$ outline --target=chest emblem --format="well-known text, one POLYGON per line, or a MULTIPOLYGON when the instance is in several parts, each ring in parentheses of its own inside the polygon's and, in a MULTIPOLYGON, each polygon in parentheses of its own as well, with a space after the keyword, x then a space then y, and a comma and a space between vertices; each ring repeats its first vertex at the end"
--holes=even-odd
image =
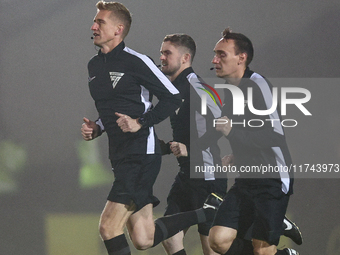
POLYGON ((116 72, 109 72, 111 83, 112 81, 112 87, 115 88, 120 79, 124 76, 124 73, 116 72))

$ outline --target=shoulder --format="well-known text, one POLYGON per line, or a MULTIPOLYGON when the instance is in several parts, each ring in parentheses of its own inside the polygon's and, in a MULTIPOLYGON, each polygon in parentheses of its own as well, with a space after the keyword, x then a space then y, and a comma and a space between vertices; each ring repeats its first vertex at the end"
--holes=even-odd
POLYGON ((266 77, 258 73, 254 72, 253 72, 250 77, 249 79, 254 82, 254 83, 260 87, 264 86, 268 86, 270 87, 272 86, 266 77))
POLYGON ((155 63, 154 62, 151 58, 144 54, 138 52, 128 47, 126 47, 123 49, 124 57, 130 58, 129 59, 129 60, 136 64, 143 65, 150 67, 156 67, 155 63))
POLYGON ((256 92, 260 92, 264 93, 267 92, 271 92, 272 88, 272 86, 268 79, 262 75, 256 72, 252 71, 247 68, 246 72, 245 73, 239 86, 245 93, 247 89, 247 88, 252 87, 256 94, 256 92))
POLYGON ((98 60, 99 56, 97 53, 96 55, 95 55, 89 60, 88 65, 89 66, 90 66, 98 60))
POLYGON ((247 86, 243 88, 243 92, 246 94, 248 99, 251 98, 256 109, 269 109, 273 104, 273 87, 269 81, 262 75, 258 73, 254 72, 253 73, 249 78, 248 81, 247 86), (252 95, 249 95, 250 91, 249 92, 248 88, 252 88, 252 95))
POLYGON ((203 96, 208 108, 216 118, 221 116, 221 110, 220 106, 222 106, 222 102, 220 97, 217 92, 213 87, 208 84, 195 73, 193 73, 195 72, 191 73, 187 76, 188 80, 190 83, 193 96, 194 97, 190 97, 197 100, 195 101, 198 102, 200 106, 202 101, 203 96))
POLYGON ((134 75, 154 84, 160 85, 161 82, 164 85, 170 90, 172 94, 178 94, 178 92, 170 81, 161 71, 150 57, 144 54, 142 54, 126 46, 123 50, 124 56, 124 60, 130 67, 133 71, 134 75))
POLYGON ((266 78, 262 75, 258 73, 254 72, 249 78, 252 83, 252 87, 253 87, 255 92, 260 92, 264 97, 271 96, 272 92, 272 85, 268 80, 267 78, 266 78))
POLYGON ((200 79, 198 75, 194 72, 192 72, 187 74, 186 73, 185 79, 184 79, 187 84, 190 85, 191 89, 195 91, 200 97, 203 92, 204 88, 205 89, 204 85, 204 81, 200 79))

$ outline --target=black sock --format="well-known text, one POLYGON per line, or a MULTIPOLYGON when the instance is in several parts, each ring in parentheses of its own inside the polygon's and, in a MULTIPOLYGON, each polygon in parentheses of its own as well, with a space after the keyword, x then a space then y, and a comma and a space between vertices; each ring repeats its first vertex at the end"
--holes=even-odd
POLYGON ((171 255, 186 255, 186 253, 184 249, 181 250, 171 255))
POLYGON ((117 255, 115 254, 124 255, 131 255, 130 249, 127 242, 126 238, 124 234, 117 236, 109 240, 104 240, 104 243, 108 252, 109 255, 117 255))
POLYGON ((246 255, 255 254, 253 253, 253 249, 252 242, 249 240, 241 239, 239 238, 235 238, 231 246, 227 252, 223 255, 246 255))
POLYGON ((181 231, 195 224, 202 223, 206 221, 206 217, 205 210, 201 208, 193 211, 185 212, 172 215, 159 218, 155 222, 155 227, 154 242, 153 246, 155 246, 160 243, 160 242, 169 238, 181 231))

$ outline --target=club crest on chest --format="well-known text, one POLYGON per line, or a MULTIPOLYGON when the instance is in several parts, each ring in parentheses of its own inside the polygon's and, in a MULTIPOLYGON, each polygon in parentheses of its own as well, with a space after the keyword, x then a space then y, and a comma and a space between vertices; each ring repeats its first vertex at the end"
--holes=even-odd
POLYGON ((112 87, 115 88, 120 79, 124 76, 124 73, 116 72, 109 72, 110 78, 110 79, 112 82, 112 87))

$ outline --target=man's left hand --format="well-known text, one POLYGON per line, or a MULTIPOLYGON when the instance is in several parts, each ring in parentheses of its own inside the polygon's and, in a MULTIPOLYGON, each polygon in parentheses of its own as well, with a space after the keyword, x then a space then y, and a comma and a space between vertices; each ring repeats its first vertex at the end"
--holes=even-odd
POLYGON ((124 114, 118 113, 116 111, 115 115, 119 117, 116 122, 123 132, 129 132, 134 133, 141 129, 142 125, 136 120, 138 119, 133 119, 129 116, 124 114))
POLYGON ((185 144, 178 142, 170 142, 170 148, 173 153, 176 157, 187 157, 188 155, 187 149, 185 144))

